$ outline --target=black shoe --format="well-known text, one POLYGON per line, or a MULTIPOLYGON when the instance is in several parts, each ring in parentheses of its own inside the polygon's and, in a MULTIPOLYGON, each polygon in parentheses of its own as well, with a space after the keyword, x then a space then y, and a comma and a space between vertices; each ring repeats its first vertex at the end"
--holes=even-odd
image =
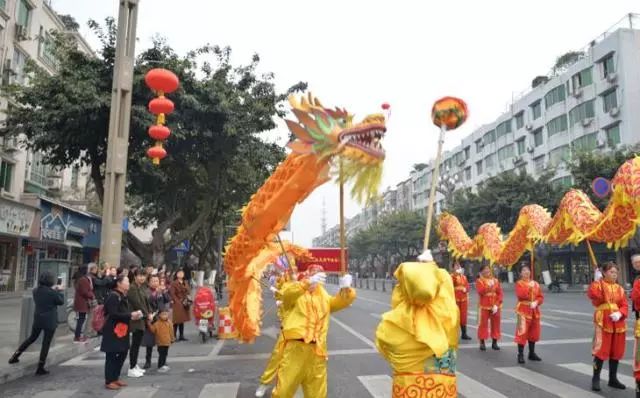
POLYGON ((486 348, 484 340, 481 340, 480 343, 480 351, 486 351, 486 348))
POLYGON ((41 366, 40 365, 37 369, 35 374, 39 376, 46 375, 48 375, 50 372, 45 369, 41 366))
POLYGON ((177 340, 180 341, 188 341, 188 339, 187 339, 182 336, 177 340))
POLYGON ((609 363, 609 379, 608 386, 612 388, 617 389, 623 390, 626 389, 626 386, 620 382, 617 378, 617 374, 618 366, 619 361, 615 360, 610 360, 609 363))
POLYGON ((529 352, 528 359, 532 361, 541 361, 541 359, 535 352, 535 342, 529 342, 528 344, 529 348, 529 352))
POLYGON ((143 367, 143 369, 146 369, 144 370, 151 368, 151 363, 148 361, 146 361, 143 367))
POLYGON ((592 386, 592 390, 595 391, 601 391, 600 384, 600 374, 602 369, 603 363, 603 361, 596 357, 594 357, 593 367, 592 386))
POLYGON ((636 382, 636 398, 640 398, 640 382, 638 379, 636 382))
POLYGON ((461 326, 461 339, 464 340, 472 340, 472 338, 467 335, 467 327, 465 326, 461 326))
POLYGON ((491 348, 494 350, 500 350, 500 348, 497 343, 497 340, 495 339, 493 339, 492 346, 491 348))
POLYGON ((519 353, 517 357, 517 360, 519 364, 525 364, 525 362, 524 355, 521 353, 519 353))
POLYGON ((8 362, 10 364, 14 364, 19 362, 19 357, 21 354, 20 352, 16 351, 11 357, 8 362))

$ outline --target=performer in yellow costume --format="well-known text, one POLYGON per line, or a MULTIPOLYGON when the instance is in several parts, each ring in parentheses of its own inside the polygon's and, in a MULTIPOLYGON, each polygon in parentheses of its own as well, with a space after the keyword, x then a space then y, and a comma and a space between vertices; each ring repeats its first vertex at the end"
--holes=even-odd
POLYGON ((393 398, 428 397, 457 397, 456 378, 456 352, 458 341, 459 318, 451 276, 431 259, 431 252, 427 251, 420 256, 419 261, 400 264, 394 275, 398 281, 392 295, 392 310, 384 314, 376 332, 376 345, 380 353, 389 363, 393 371, 393 398))
POLYGON ((314 265, 309 268, 308 272, 309 278, 301 281, 285 284, 281 290, 282 306, 287 313, 283 323, 284 352, 277 373, 276 385, 272 394, 272 398, 293 398, 300 385, 306 398, 327 398, 327 338, 330 314, 348 307, 355 299, 356 295, 355 290, 351 288, 352 280, 351 275, 346 275, 340 278, 339 282, 340 290, 336 296, 330 296, 323 287, 326 277, 322 266, 314 265))

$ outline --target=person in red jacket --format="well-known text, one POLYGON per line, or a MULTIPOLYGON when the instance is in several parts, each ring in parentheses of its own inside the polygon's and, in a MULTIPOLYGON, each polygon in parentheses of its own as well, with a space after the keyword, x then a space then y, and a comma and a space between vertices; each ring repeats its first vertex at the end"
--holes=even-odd
POLYGON ((498 279, 493 276, 491 267, 485 264, 480 268, 480 276, 476 282, 476 289, 479 295, 478 318, 478 338, 480 341, 480 351, 486 351, 485 341, 491 335, 492 341, 492 349, 497 350, 501 350, 496 342, 501 338, 500 323, 501 309, 503 301, 503 292, 498 279), (489 333, 489 321, 491 325, 491 333, 489 333))
POLYGON ((95 299, 92 280, 88 274, 88 265, 81 265, 74 277, 75 283, 74 309, 77 313, 77 320, 74 337, 74 342, 79 343, 85 342, 87 339, 82 333, 85 321, 95 299))
POLYGON ((626 319, 628 315, 628 306, 624 288, 617 283, 618 269, 616 263, 610 262, 602 266, 603 279, 598 279, 591 284, 588 290, 588 296, 595 308, 594 315, 594 321, 595 335, 593 341, 594 370, 592 380, 592 390, 600 392, 600 374, 604 360, 609 360, 609 386, 616 389, 623 389, 627 388, 617 380, 617 372, 619 360, 624 356, 626 337, 626 319))
POLYGON ((451 274, 454 286, 456 303, 459 309, 460 316, 461 338, 463 340, 471 340, 467 333, 468 298, 469 294, 469 282, 464 274, 464 270, 458 261, 456 261, 453 266, 454 270, 451 274))
POLYGON ((541 359, 535 352, 535 343, 540 340, 541 328, 541 318, 540 305, 542 305, 544 298, 540 285, 535 281, 531 279, 531 271, 529 266, 525 265, 521 268, 520 275, 520 279, 515 286, 515 293, 518 301, 515 310, 517 318, 515 341, 518 346, 518 363, 524 364, 524 346, 528 341, 529 349, 528 359, 532 361, 541 361, 541 359))
MULTIPOLYGON (((640 345, 640 321, 639 317, 640 307, 640 277, 636 277, 631 294, 631 298, 636 319, 634 330, 634 347, 633 354, 634 352, 633 365, 634 376, 636 383, 636 398, 640 398, 640 351, 639 353, 640 345)), ((633 267, 636 272, 640 272, 640 254, 631 255, 631 262, 633 267)))

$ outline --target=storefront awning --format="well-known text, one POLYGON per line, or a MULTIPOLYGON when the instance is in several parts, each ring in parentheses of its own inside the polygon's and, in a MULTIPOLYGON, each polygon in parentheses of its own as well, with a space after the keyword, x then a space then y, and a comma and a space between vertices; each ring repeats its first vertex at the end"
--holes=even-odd
POLYGON ((65 241, 65 245, 70 247, 73 248, 83 248, 83 245, 77 241, 72 239, 69 239, 65 241))
POLYGON ((67 232, 70 234, 82 236, 84 236, 86 235, 86 231, 83 229, 82 228, 71 225, 70 227, 69 225, 67 232))

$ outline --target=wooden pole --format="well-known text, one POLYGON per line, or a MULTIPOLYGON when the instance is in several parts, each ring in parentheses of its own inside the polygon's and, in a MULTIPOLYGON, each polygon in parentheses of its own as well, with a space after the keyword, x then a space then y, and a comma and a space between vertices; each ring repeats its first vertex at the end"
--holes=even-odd
POLYGON ((341 157, 339 163, 339 179, 340 183, 339 188, 339 207, 340 229, 340 254, 341 274, 343 275, 347 272, 346 255, 346 238, 344 210, 344 191, 343 168, 343 162, 341 157))
POLYGON ((445 134, 447 130, 446 126, 443 124, 441 127, 438 143, 437 153, 432 177, 429 199, 427 211, 426 228, 425 232, 424 245, 424 251, 428 250, 433 213, 433 211, 436 193, 436 187, 438 182, 439 174, 439 169, 442 155, 442 151, 444 140, 445 134))

